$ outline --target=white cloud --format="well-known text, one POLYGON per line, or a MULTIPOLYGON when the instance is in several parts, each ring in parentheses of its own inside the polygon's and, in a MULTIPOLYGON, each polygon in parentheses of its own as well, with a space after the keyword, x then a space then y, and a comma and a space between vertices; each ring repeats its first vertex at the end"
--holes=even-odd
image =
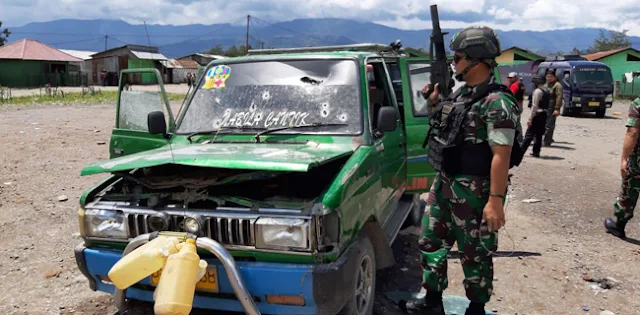
POLYGON ((438 4, 442 28, 454 28, 477 24, 483 24, 502 30, 544 30, 580 27, 602 27, 615 30, 629 29, 629 35, 640 36, 640 7, 637 0, 548 0, 510 1, 506 6, 504 0, 308 0, 274 0, 270 1, 246 0, 111 0, 103 3, 92 0, 2 0, 0 19, 5 26, 19 26, 31 22, 48 21, 53 19, 70 18, 93 19, 97 18, 122 19, 131 23, 141 23, 144 19, 148 23, 181 25, 197 23, 206 24, 225 23, 242 19, 248 14, 270 21, 279 21, 300 18, 320 18, 324 17, 345 18, 364 20, 404 29, 422 29, 432 27, 429 18, 429 5, 438 4))

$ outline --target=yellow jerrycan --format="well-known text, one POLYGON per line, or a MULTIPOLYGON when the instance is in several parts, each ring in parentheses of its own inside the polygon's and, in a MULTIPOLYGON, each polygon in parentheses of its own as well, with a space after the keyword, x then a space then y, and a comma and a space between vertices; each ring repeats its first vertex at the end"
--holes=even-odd
POLYGON ((109 278, 116 288, 123 290, 158 271, 164 266, 169 256, 178 252, 179 239, 175 237, 169 237, 159 236, 124 256, 111 268, 108 274, 109 278))
POLYGON ((154 314, 159 315, 187 315, 191 311, 197 283, 203 275, 207 265, 205 261, 200 259, 198 255, 194 239, 187 239, 185 243, 178 244, 179 252, 172 255, 168 258, 160 277, 160 280, 154 293, 155 300, 154 309, 154 314))

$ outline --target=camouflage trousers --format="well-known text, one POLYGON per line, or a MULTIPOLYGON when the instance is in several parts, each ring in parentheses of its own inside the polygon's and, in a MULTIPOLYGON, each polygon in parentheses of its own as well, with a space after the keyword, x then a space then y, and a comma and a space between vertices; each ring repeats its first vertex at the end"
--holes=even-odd
POLYGON ((622 179, 621 188, 620 192, 614 203, 614 213, 618 221, 623 222, 628 222, 633 217, 634 211, 640 192, 640 173, 633 171, 628 167, 627 170, 627 176, 622 179))
POLYGON ((447 255, 456 241, 464 274, 463 283, 467 297, 470 301, 485 303, 489 301, 493 290, 493 267, 492 252, 497 251, 498 236, 496 232, 489 232, 486 223, 482 223, 483 209, 488 200, 490 185, 489 180, 468 177, 448 179, 438 173, 431 188, 422 222, 422 236, 419 242, 423 272, 423 281, 422 286, 428 291, 443 291, 448 287, 447 268, 447 255))

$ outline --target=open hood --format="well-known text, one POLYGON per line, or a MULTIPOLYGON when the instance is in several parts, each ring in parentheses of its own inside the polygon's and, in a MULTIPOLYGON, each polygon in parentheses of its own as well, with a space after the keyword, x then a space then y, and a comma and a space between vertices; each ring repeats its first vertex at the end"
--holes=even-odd
POLYGON ((81 176, 120 171, 125 171, 140 168, 171 164, 205 167, 220 168, 283 171, 291 171, 306 172, 311 168, 348 155, 353 152, 352 146, 348 144, 318 144, 312 142, 308 144, 265 143, 215 143, 180 145, 167 145, 160 148, 103 161, 97 162, 82 169, 81 176))

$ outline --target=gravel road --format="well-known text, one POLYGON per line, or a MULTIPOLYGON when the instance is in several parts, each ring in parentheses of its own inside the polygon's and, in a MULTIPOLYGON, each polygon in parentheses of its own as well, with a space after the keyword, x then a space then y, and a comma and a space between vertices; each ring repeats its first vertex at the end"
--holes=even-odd
MULTIPOLYGON (((611 215, 613 202, 619 188, 619 159, 624 131, 624 120, 628 102, 616 102, 603 120, 587 114, 577 118, 558 117, 555 146, 542 149, 542 158, 527 157, 519 168, 515 169, 505 231, 501 231, 499 252, 495 260, 495 293, 488 307, 502 314, 598 314, 605 310, 618 314, 640 314, 640 240, 640 220, 634 219, 628 226, 629 241, 619 240, 605 233, 602 224, 605 217, 611 215), (534 198, 535 202, 522 202, 534 198)), ((77 233, 77 201, 83 191, 102 178, 101 175, 79 177, 81 168, 93 162, 107 158, 108 142, 116 111, 112 104, 97 104, 92 106, 49 107, 3 110, 0 105, 0 158, 0 292, 0 314, 113 314, 115 310, 109 295, 90 291, 86 280, 77 269, 72 250, 81 240, 77 233)), ((401 314, 384 296, 385 291, 406 290, 417 291, 421 283, 417 247, 417 230, 405 231, 394 243, 397 266, 378 272, 377 314, 401 314)), ((461 267, 454 250, 449 260, 450 285, 446 293, 464 296, 461 267)))

